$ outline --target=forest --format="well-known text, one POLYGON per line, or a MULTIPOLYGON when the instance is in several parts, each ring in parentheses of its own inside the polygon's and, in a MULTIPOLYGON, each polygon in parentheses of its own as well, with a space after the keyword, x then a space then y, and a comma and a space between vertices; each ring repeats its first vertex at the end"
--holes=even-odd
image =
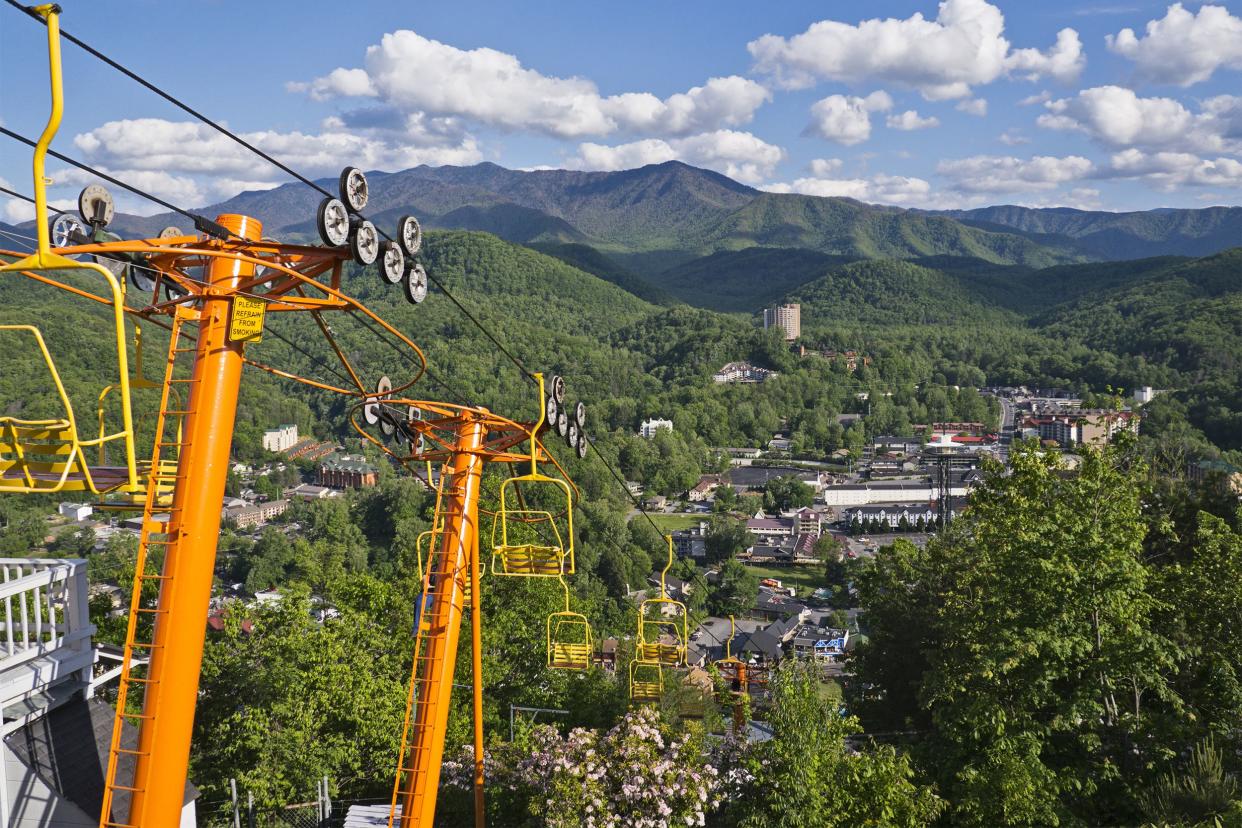
MULTIPOLYGON (((873 360, 852 373, 841 362, 797 356, 752 317, 642 298, 625 289, 624 271, 600 279, 581 269, 603 265, 582 250, 554 257, 477 232, 429 232, 426 265, 527 367, 567 376, 571 399, 585 401, 599 454, 580 460, 554 447, 583 493, 575 514, 580 554, 573 599, 601 635, 624 636, 634 625, 629 589, 646 581, 665 546, 600 460, 653 492, 678 497, 704 473, 722 468, 716 446, 763 446, 779 431, 789 435, 795 460, 858 456, 869 438, 937 420, 997 421, 998 405, 978 388, 1005 383, 1039 384, 1104 396, 1142 384, 1168 390, 1149 405, 1139 439, 1085 455, 1079 471, 1067 474, 1053 454, 1030 445, 1014 453, 1012 475, 993 467, 964 517, 923 548, 899 540, 866 563, 829 559, 822 575, 842 606, 862 611, 866 633, 835 696, 792 660, 772 679, 769 741, 751 744, 721 736, 727 716, 708 692, 698 717, 684 716, 686 690, 670 677, 664 701, 652 709, 628 710, 625 683, 600 670, 570 675, 545 666, 543 619, 561 603, 559 588, 521 578, 488 577, 483 593, 485 710, 492 790, 489 825, 572 826, 588 811, 599 825, 634 825, 645 819, 720 826, 1242 824, 1238 721, 1242 711, 1242 652, 1232 632, 1242 621, 1242 527, 1235 497, 1184 480, 1188 460, 1242 457, 1238 250, 1203 258, 1038 269, 955 259, 825 262, 825 273, 784 295, 803 304, 803 342, 810 347, 858 349, 873 360), (762 385, 715 385, 710 374, 737 359, 779 372, 762 385), (569 710, 551 726, 524 727, 507 739, 510 704, 569 710), (650 416, 673 420, 674 429, 645 441, 634 432, 650 416)), ((225 528, 217 561, 220 585, 281 586, 288 598, 277 606, 230 613, 207 643, 192 774, 207 803, 224 797, 231 777, 266 806, 302 801, 325 774, 339 799, 384 798, 390 788, 405 695, 416 586, 415 538, 430 525, 432 497, 409 476, 382 464, 380 484, 341 499, 297 506, 255 536, 225 528)), ((530 385, 441 293, 411 307, 370 272, 350 271, 345 286, 420 344, 437 373, 425 395, 468 400, 514 417, 532 416, 538 403, 530 385)), ((98 315, 23 279, 0 282, 0 323, 57 318, 42 325, 80 420, 92 421, 95 397, 110 376, 98 315)), ((238 460, 263 463, 262 430, 286 421, 319 438, 357 448, 338 403, 253 370, 244 379, 233 451, 238 460)), ((47 500, 0 500, 0 543, 8 555, 89 554, 92 578, 126 583, 135 550, 119 537, 95 553, 93 538, 74 532, 43 548, 47 500)), ((696 617, 733 608, 752 585, 735 556, 746 535, 727 511, 713 518, 711 549, 724 577, 710 589, 692 563, 674 573, 703 587, 691 608, 696 617)), ((307 320, 281 319, 255 351, 268 363, 329 377, 332 354, 307 320)), ((0 400, 12 414, 55 409, 41 360, 14 348, 0 377, 0 400)), ((463 786, 471 721, 461 695, 451 715, 442 823, 453 826, 470 807, 463 786)), ((348 317, 333 326, 355 363, 397 378, 411 369, 383 339, 348 317)), ((103 641, 124 634, 102 603, 93 607, 103 641)), ((149 330, 144 345, 149 367, 159 364, 160 331, 149 330)), ((500 471, 484 480, 484 505, 494 504, 500 471)), ((799 495, 776 485, 769 504, 799 495)), ((464 651, 457 681, 471 681, 464 651)))

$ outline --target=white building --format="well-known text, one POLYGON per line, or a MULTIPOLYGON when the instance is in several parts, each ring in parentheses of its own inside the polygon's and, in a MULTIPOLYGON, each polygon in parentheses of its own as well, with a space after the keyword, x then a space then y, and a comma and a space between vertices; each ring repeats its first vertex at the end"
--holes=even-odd
POLYGON ((286 451, 298 442, 298 429, 296 424, 281 424, 275 429, 265 431, 262 444, 264 450, 275 452, 282 452, 286 451))
POLYGON ((1150 386, 1146 386, 1136 389, 1133 393, 1133 399, 1135 404, 1140 405, 1148 403, 1156 396, 1165 391, 1158 389, 1154 389, 1150 386))
POLYGON ((644 420, 640 426, 640 435, 646 439, 652 439, 659 430, 673 431, 673 425, 672 421, 661 419, 644 420))
POLYGON ((60 515, 70 518, 75 521, 81 522, 91 517, 93 510, 89 504, 68 502, 63 502, 59 504, 58 511, 60 515))
POLYGON ((791 341, 797 339, 800 335, 800 304, 794 303, 764 309, 764 329, 778 327, 782 329, 786 340, 791 341))

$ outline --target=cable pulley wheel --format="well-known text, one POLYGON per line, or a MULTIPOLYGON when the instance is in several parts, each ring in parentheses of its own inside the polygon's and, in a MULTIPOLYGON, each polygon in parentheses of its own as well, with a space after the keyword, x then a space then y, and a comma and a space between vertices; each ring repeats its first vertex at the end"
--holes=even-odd
POLYGON ((143 293, 149 293, 154 291, 156 286, 156 281, 146 270, 135 267, 129 268, 129 280, 131 285, 137 290, 143 293))
POLYGON ((427 274, 421 263, 416 262, 407 266, 403 283, 406 297, 411 304, 420 304, 427 298, 428 286, 427 274))
POLYGON ((380 246, 380 251, 379 263, 381 276, 386 284, 395 285, 401 281, 405 270, 405 257, 400 245, 390 241, 383 241, 380 246))
POLYGON ((370 221, 362 220, 357 225, 350 237, 350 246, 354 260, 359 264, 366 266, 373 264, 379 256, 380 242, 378 231, 370 221))
POLYGON ((545 408, 545 420, 549 427, 555 427, 559 410, 559 407, 554 397, 550 394, 546 397, 545 408))
POLYGON ((551 396, 555 398, 558 405, 563 405, 565 401, 566 387, 563 377, 554 374, 550 379, 548 385, 550 390, 551 396))
POLYGON ((381 403, 378 406, 378 413, 379 425, 382 433, 387 437, 392 437, 398 432, 399 426, 399 422, 395 414, 381 403))
POLYGON ((167 226, 160 231, 157 238, 162 239, 168 239, 185 235, 180 229, 174 226, 167 226))
POLYGON ((100 184, 90 184, 79 193, 78 204, 79 212, 84 222, 94 227, 102 228, 107 226, 113 219, 115 212, 114 200, 110 192, 100 184))
MULTIPOLYGON (((90 239, 86 233, 85 228, 77 218, 68 213, 61 213, 51 224, 51 246, 59 248, 89 243, 90 239)), ((82 254, 75 254, 68 257, 74 260, 80 260, 82 254)))
POLYGON ((413 215, 405 215, 399 219, 397 229, 397 237, 405 253, 411 257, 417 255, 421 249, 422 241, 422 234, 421 225, 413 215))
POLYGON ((579 458, 585 459, 588 453, 589 447, 589 443, 585 431, 579 431, 577 443, 575 447, 579 458))
POLYGON ((338 187, 341 201, 348 207, 351 212, 358 213, 365 209, 369 196, 369 190, 365 175, 359 168, 350 166, 343 169, 338 180, 338 187))
POLYGON ((556 431, 560 436, 565 437, 567 434, 569 426, 569 419, 567 413, 563 410, 559 410, 557 415, 556 424, 556 431))
POLYGON ((575 448, 579 437, 579 430, 577 424, 571 420, 568 425, 565 437, 567 445, 571 448, 575 448))
POLYGON ((344 204, 340 200, 328 197, 321 201, 317 210, 316 224, 319 235, 324 244, 330 247, 341 247, 349 240, 350 223, 348 212, 344 204))
POLYGON ((584 428, 586 423, 586 407, 582 402, 578 402, 575 406, 574 411, 574 421, 580 430, 584 428))

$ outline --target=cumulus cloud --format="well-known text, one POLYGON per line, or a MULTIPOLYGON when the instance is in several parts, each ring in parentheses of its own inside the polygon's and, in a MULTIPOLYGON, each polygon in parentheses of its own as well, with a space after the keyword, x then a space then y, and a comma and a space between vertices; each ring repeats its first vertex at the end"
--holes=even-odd
POLYGON ((1116 86, 1102 86, 1080 91, 1076 97, 1049 101, 1044 105, 1048 111, 1037 119, 1039 126, 1052 129, 1081 131, 1105 146, 1117 148, 1133 147, 1200 152, 1237 151, 1242 133, 1242 98, 1220 96, 1201 102, 1199 113, 1193 113, 1177 100, 1165 97, 1140 97, 1132 90, 1116 86))
POLYGON ((1225 157, 1206 159, 1190 153, 1170 152, 1145 153, 1141 150, 1130 148, 1112 156, 1110 165, 1104 174, 1110 177, 1128 178, 1142 180, 1163 191, 1173 191, 1185 186, 1242 187, 1242 163, 1236 159, 1225 157))
POLYGON ((534 131, 565 139, 622 132, 683 136, 748 123, 758 107, 771 98, 767 89, 755 81, 738 76, 712 78, 702 85, 664 99, 643 91, 604 97, 589 78, 549 76, 524 66, 516 56, 490 48, 465 50, 421 36, 410 29, 384 34, 380 43, 367 48, 363 68, 339 68, 317 80, 287 84, 288 88, 319 100, 341 97, 373 97, 400 113, 417 113, 464 118, 501 129, 534 131))
POLYGON ((1235 17, 1223 5, 1202 5, 1196 13, 1189 12, 1180 2, 1168 7, 1165 17, 1147 22, 1144 36, 1138 36, 1131 28, 1124 28, 1115 35, 1106 36, 1107 47, 1112 51, 1134 61, 1141 77, 1149 81, 1187 86, 1206 80, 1219 68, 1242 69, 1242 18, 1235 17))
POLYGON ((933 116, 926 117, 920 116, 915 110, 908 110, 899 114, 887 116, 886 125, 890 128, 905 131, 910 131, 936 127, 940 124, 939 119, 933 116))
POLYGON ((1082 51, 1082 45, 1077 32, 1069 27, 1059 30, 1054 46, 1043 52, 1034 48, 1015 49, 1006 60, 1006 70, 1029 80, 1037 80, 1045 76, 1064 83, 1070 83, 1080 75, 1085 65, 1085 57, 1082 51))
POLYGON ((749 133, 729 130, 718 130, 682 138, 662 139, 645 139, 615 146, 609 146, 596 143, 584 143, 579 146, 578 154, 567 163, 571 169, 611 171, 676 160, 715 170, 744 183, 755 184, 770 178, 785 154, 782 148, 768 143, 749 133))
POLYGON ((854 96, 832 95, 822 99, 814 104, 811 109, 812 120, 806 129, 806 134, 815 135, 847 146, 860 143, 868 139, 871 133, 870 113, 890 110, 893 104, 891 97, 883 91, 877 91, 864 98, 854 96))
POLYGON ((845 197, 871 203, 879 203, 903 206, 927 205, 931 197, 931 184, 920 178, 880 174, 866 178, 835 178, 813 177, 801 178, 789 183, 778 183, 765 186, 766 191, 778 193, 793 193, 824 197, 845 197))
POLYGON ((908 18, 869 19, 853 25, 830 20, 815 22, 805 32, 787 38, 769 33, 747 44, 757 69, 785 88, 807 88, 822 80, 852 83, 869 80, 894 83, 917 89, 928 101, 969 97, 973 86, 990 83, 1010 71, 1031 79, 1047 75, 1063 81, 1075 78, 1084 64, 1076 31, 1065 28, 1047 53, 1034 49, 1010 50, 1010 43, 1004 36, 1004 18, 999 8, 984 0, 943 0, 933 21, 917 13, 908 18))
POLYGON ((1010 146, 1016 146, 1030 143, 1030 139, 1021 134, 1018 130, 1010 129, 1002 133, 998 138, 1001 143, 1010 146))
POLYGON ((955 109, 974 116, 981 117, 986 116, 988 109, 988 103, 986 99, 976 98, 959 102, 955 107, 955 109))
POLYGON ((1083 179, 1093 172, 1094 166, 1089 159, 1079 156, 1037 156, 1027 159, 1005 156, 978 155, 966 158, 941 161, 937 167, 937 172, 951 181, 954 189, 965 192, 988 193, 1007 193, 1052 190, 1065 183, 1083 179))
MULTIPOLYGON (((284 181, 284 173, 204 124, 147 118, 112 121, 74 137, 74 144, 92 164, 178 204, 201 204, 204 199, 231 195, 241 189, 263 189, 284 181)), ((321 133, 262 131, 242 133, 243 138, 297 170, 310 175, 332 174, 348 163, 368 169, 398 170, 421 164, 470 164, 481 160, 482 154, 472 136, 456 135, 455 142, 437 145, 429 134, 421 136, 429 140, 391 143, 376 137, 345 131, 341 123, 330 120, 321 133)))

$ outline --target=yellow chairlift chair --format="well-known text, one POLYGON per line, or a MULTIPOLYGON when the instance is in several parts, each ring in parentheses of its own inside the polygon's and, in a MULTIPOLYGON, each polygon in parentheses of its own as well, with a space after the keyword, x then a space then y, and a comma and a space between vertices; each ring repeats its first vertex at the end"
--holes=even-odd
POLYGON ((571 611, 569 589, 563 578, 559 579, 565 595, 565 610, 550 614, 547 619, 547 663, 550 668, 572 670, 587 670, 591 667, 592 647, 592 636, 589 622, 585 615, 571 611))
MULTIPOLYGON (((44 419, 29 419, 8 415, 0 417, 0 492, 21 493, 51 493, 65 491, 89 491, 95 494, 136 491, 141 488, 134 448, 134 435, 124 321, 124 291, 116 275, 97 262, 79 262, 53 251, 50 246, 45 167, 46 150, 59 127, 63 110, 63 95, 58 46, 53 43, 50 62, 53 101, 52 114, 34 150, 33 169, 36 214, 37 248, 31 255, 0 266, 0 273, 28 274, 41 281, 66 288, 54 278, 57 271, 80 270, 101 276, 107 287, 105 295, 94 297, 110 309, 111 345, 117 356, 122 421, 120 429, 89 440, 81 439, 71 405, 51 355, 38 329, 30 325, 2 325, 0 330, 31 335, 42 358, 61 405, 60 416, 44 419), (124 465, 88 467, 86 449, 114 442, 124 446, 124 465)), ((87 188, 79 202, 84 216, 93 224, 105 225, 114 211, 111 199, 102 188, 87 188)))
POLYGON ((526 474, 508 478, 500 486, 499 507, 493 526, 493 550, 491 570, 494 574, 533 577, 558 577, 575 573, 572 489, 565 480, 544 475, 538 471, 537 458, 540 449, 536 435, 545 421, 546 404, 543 376, 536 374, 539 383, 540 417, 530 431, 530 471, 526 474), (565 532, 562 536, 560 517, 547 510, 530 508, 520 499, 523 487, 551 489, 558 504, 563 498, 565 532))
POLYGON ((640 703, 658 702, 662 698, 664 687, 663 666, 658 663, 652 663, 635 660, 630 663, 629 672, 629 691, 631 700, 640 703))
POLYGON ((669 597, 666 585, 666 576, 673 563, 673 540, 668 536, 668 558, 660 578, 660 596, 642 601, 638 609, 638 631, 636 659, 641 662, 676 666, 685 665, 688 643, 688 611, 684 604, 669 597))

